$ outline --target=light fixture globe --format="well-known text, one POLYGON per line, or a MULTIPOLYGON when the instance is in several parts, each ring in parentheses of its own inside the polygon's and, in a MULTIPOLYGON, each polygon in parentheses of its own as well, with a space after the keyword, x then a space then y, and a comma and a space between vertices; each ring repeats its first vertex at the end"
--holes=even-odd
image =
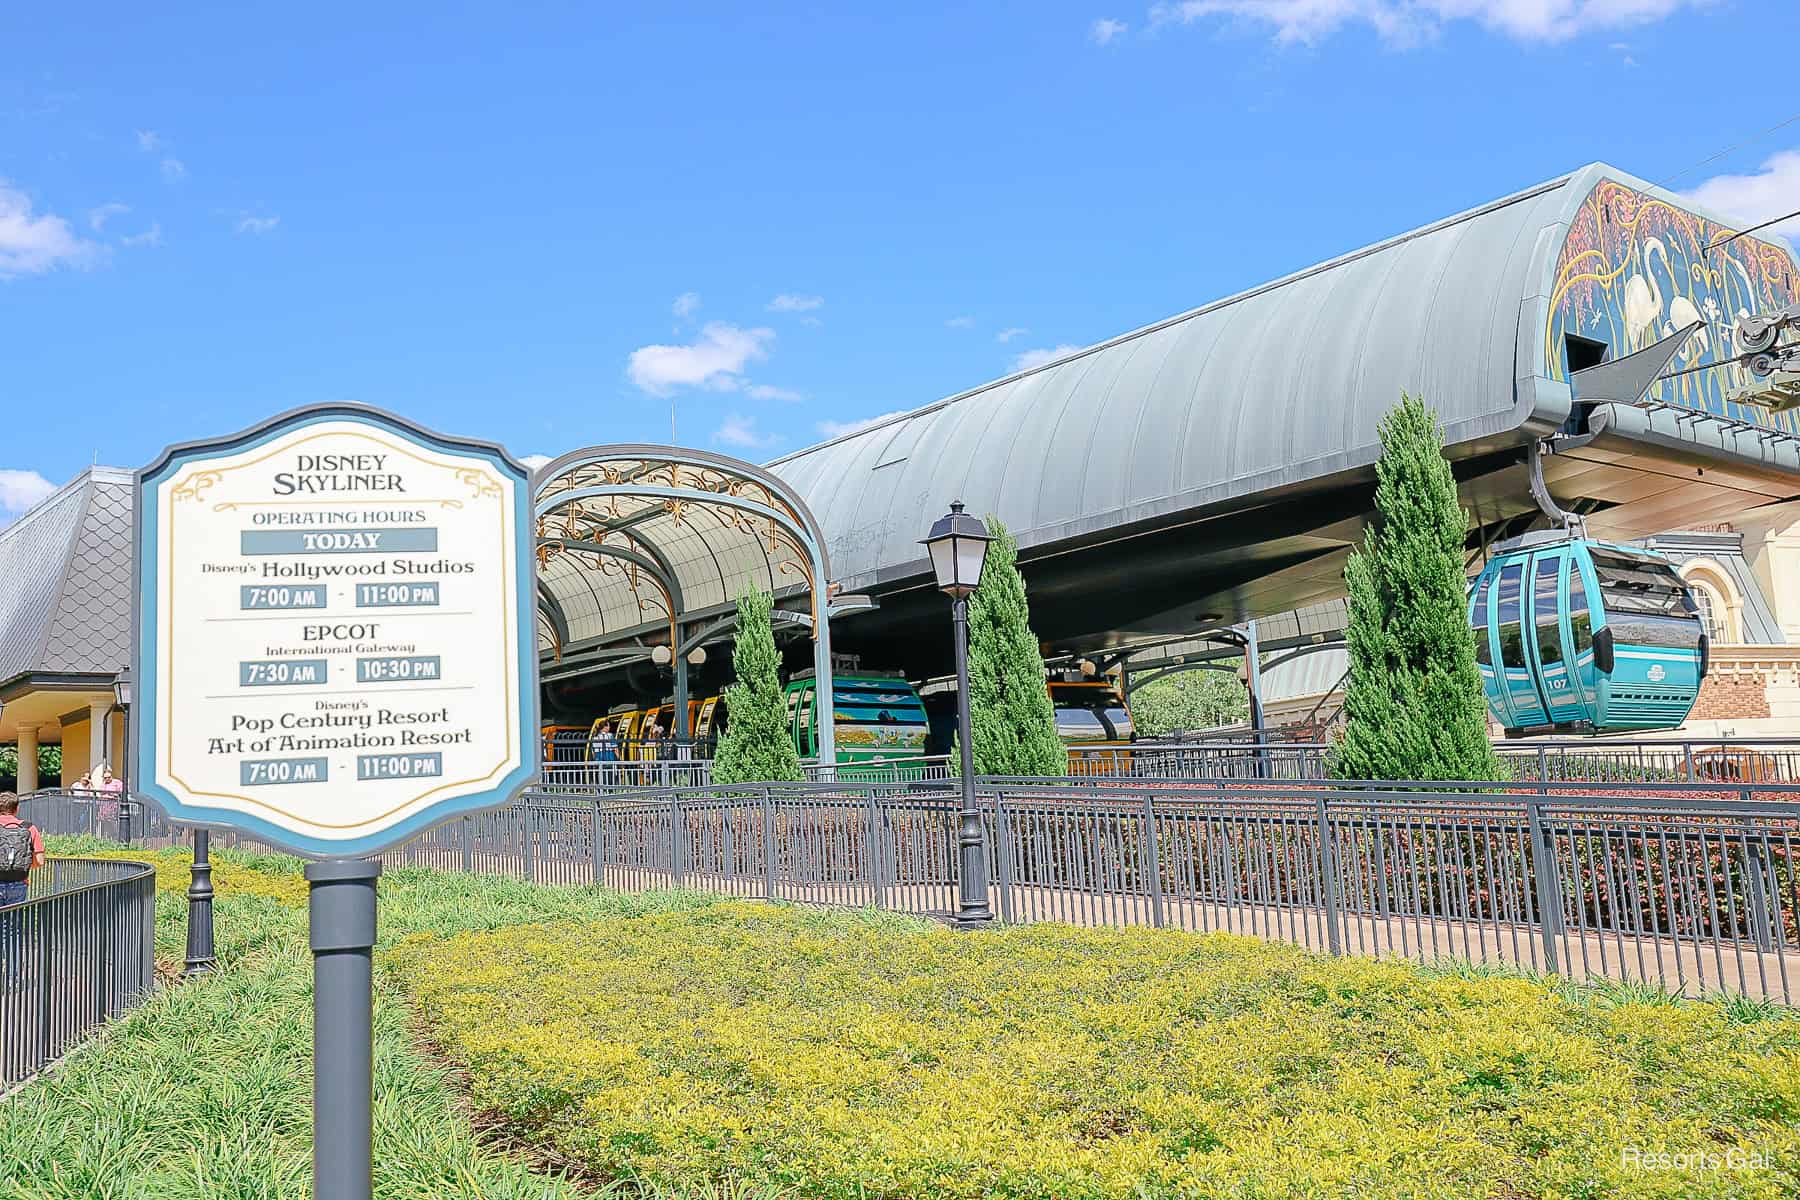
POLYGON ((704 646, 696 646, 686 656, 689 664, 695 666, 703 665, 707 660, 707 654, 704 646))
POLYGON ((671 662, 673 656, 669 647, 665 645, 656 645, 651 652, 651 661, 658 666, 666 666, 671 662))
POLYGON ((952 504, 950 512, 935 522, 923 543, 928 549, 938 588, 954 598, 964 598, 979 585, 988 545, 993 539, 982 521, 964 511, 961 501, 952 504))
POLYGON ((120 708, 127 709, 131 707, 134 697, 134 687, 131 674, 128 669, 116 675, 113 684, 116 705, 120 708))

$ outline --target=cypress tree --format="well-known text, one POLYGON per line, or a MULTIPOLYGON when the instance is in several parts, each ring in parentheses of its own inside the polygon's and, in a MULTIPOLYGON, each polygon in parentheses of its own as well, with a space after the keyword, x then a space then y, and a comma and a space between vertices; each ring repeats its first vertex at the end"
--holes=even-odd
POLYGON ((1346 727, 1332 755, 1332 772, 1340 779, 1487 780, 1497 778, 1499 766, 1489 741, 1487 715, 1466 608, 1466 577, 1462 558, 1467 527, 1434 413, 1420 400, 1405 394, 1379 427, 1383 450, 1377 463, 1376 518, 1360 550, 1352 552, 1345 573, 1349 602, 1347 641, 1350 669, 1344 704, 1346 727))
POLYGON ((794 742, 778 672, 780 660, 774 641, 771 618, 772 599, 768 593, 749 591, 738 599, 733 663, 735 679, 723 692, 728 718, 726 729, 719 739, 713 760, 712 780, 719 784, 797 780, 804 778, 794 742))
POLYGON ((1031 776, 1067 774, 1067 752, 1057 732, 1038 643, 1030 627, 1025 585, 1017 566, 1017 542, 997 519, 990 516, 986 523, 995 540, 989 546, 979 587, 969 598, 969 663, 973 761, 977 774, 1031 776))

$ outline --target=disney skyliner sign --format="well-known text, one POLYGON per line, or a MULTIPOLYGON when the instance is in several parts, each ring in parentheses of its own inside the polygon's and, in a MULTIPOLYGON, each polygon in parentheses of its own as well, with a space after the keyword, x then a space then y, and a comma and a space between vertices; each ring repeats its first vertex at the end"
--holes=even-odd
POLYGON ((336 404, 297 410, 226 438, 172 446, 136 476, 133 779, 177 821, 198 827, 235 830, 309 858, 309 923, 315 982, 314 1195, 320 1200, 367 1200, 372 1190, 372 949, 376 939, 377 854, 436 824, 510 801, 538 772, 538 705, 533 610, 536 589, 529 472, 498 445, 440 435, 372 407, 336 404))

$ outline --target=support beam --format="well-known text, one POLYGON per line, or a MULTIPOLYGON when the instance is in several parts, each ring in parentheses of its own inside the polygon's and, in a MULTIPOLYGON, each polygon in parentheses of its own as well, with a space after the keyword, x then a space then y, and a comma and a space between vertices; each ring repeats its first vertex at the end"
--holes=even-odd
POLYGON ((37 726, 23 725, 18 728, 17 741, 18 758, 17 777, 17 786, 20 794, 28 794, 37 790, 39 785, 38 771, 39 732, 37 726))
POLYGON ((1253 619, 1246 623, 1244 640, 1246 681, 1249 695, 1250 720, 1253 733, 1260 736, 1264 730, 1264 720, 1261 698, 1261 673, 1260 654, 1257 637, 1257 622, 1253 619))
POLYGON ((572 639, 571 628, 564 609, 560 602, 544 581, 540 579, 537 584, 539 608, 546 614, 556 634, 558 648, 566 647, 572 639))
POLYGON ((675 743, 675 758, 684 760, 691 757, 691 734, 688 715, 689 701, 689 676, 686 656, 680 648, 679 625, 675 645, 671 647, 674 682, 673 710, 671 722, 675 743))
POLYGON ((89 706, 90 718, 89 760, 88 767, 90 771, 104 761, 111 769, 114 765, 110 744, 110 714, 114 703, 109 699, 91 702, 89 706))

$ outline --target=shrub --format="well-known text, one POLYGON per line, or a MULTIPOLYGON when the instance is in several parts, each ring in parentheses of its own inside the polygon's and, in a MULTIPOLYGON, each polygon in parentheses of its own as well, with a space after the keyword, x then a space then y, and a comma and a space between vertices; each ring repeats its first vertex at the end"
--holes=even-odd
MULTIPOLYGON (((733 657, 735 681, 723 691, 729 719, 715 751, 711 778, 718 784, 803 779, 803 774, 793 738, 778 672, 780 661, 774 642, 771 621, 771 597, 753 590, 738 599, 737 628, 733 657)), ((823 720, 832 719, 829 698, 822 699, 818 707, 823 720)))
MULTIPOLYGON (((62 767, 62 748, 57 745, 39 746, 37 753, 39 781, 42 787, 44 780, 60 778, 62 767)), ((0 746, 0 778, 16 780, 18 772, 18 750, 16 745, 0 746)))
POLYGON ((1345 569, 1350 611, 1346 637, 1350 668, 1344 698, 1345 727, 1330 759, 1337 778, 1381 780, 1491 780, 1499 770, 1488 736, 1487 714, 1466 609, 1466 581, 1462 558, 1467 525, 1434 415, 1418 398, 1403 395, 1401 404, 1381 422, 1382 455, 1376 465, 1375 521, 1360 551, 1353 551, 1345 569))
POLYGON ((997 517, 989 517, 986 523, 995 540, 989 545, 979 586, 968 600, 970 700, 973 763, 977 775, 1051 776, 1067 774, 1068 754, 1059 736, 1037 640, 1031 630, 1025 584, 1017 565, 1017 543, 997 517))
POLYGON ((1249 714, 1247 689, 1231 674, 1215 670, 1194 669, 1162 677, 1136 688, 1129 699, 1135 729, 1142 736, 1160 736, 1173 733, 1195 731, 1246 720, 1249 714))
POLYGON ((692 1187, 719 1180, 783 1188, 805 1197, 1104 1198, 1234 1196, 1787 1196, 1800 1162, 1800 1020, 1617 992, 1598 993, 1485 972, 1454 974, 1359 958, 1329 959, 1229 935, 1033 926, 964 934, 898 919, 741 903, 620 921, 502 929, 398 946, 393 965, 453 1057, 468 1068, 473 1101, 517 1136, 594 1175, 692 1187), (1626 1148, 1682 1154, 1756 1150, 1773 1166, 1747 1172, 1645 1171, 1624 1157, 1626 1148))

